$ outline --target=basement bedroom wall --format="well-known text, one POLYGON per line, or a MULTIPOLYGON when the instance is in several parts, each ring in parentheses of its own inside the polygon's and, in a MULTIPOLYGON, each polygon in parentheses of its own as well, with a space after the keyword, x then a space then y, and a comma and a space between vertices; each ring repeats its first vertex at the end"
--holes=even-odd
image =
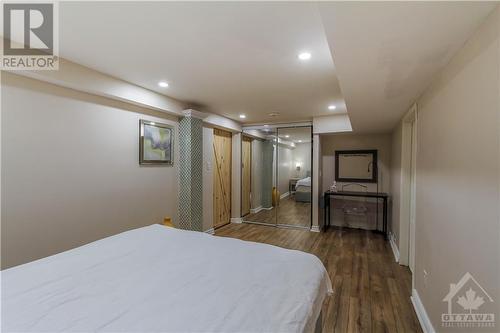
MULTIPOLYGON (((450 290, 450 284, 456 284, 466 272, 470 272, 495 302, 490 305, 486 304, 479 309, 481 313, 499 312, 500 288, 500 69, 500 5, 474 34, 418 100, 416 184, 416 224, 415 287, 414 296, 421 301, 435 330, 441 331, 441 314, 447 312, 447 306, 443 299, 450 290), (424 278, 424 269, 428 275, 424 278)), ((401 139, 401 123, 395 130, 393 151, 397 151, 400 159, 401 139)), ((400 162, 394 159, 393 170, 396 174, 394 179, 400 179, 400 162)), ((482 332, 498 331, 498 320, 496 329, 481 328, 482 332)))
POLYGON ((2 158, 2 269, 28 262, 79 246, 127 230, 160 222, 167 216, 176 221, 178 217, 178 122, 176 117, 105 98, 79 92, 47 83, 8 73, 2 72, 2 143, 2 158), (174 166, 140 166, 138 161, 139 151, 139 118, 169 124, 175 127, 174 166))
MULTIPOLYGON (((377 149, 378 183, 360 183, 367 186, 367 191, 374 192, 383 192, 390 193, 390 171, 391 149, 391 134, 343 134, 325 135, 321 135, 322 167, 322 187, 321 194, 328 190, 335 180, 335 150, 356 150, 377 149)), ((332 207, 331 220, 332 225, 345 226, 367 229, 373 229, 377 228, 377 205, 376 200, 370 199, 346 198, 343 200, 339 199, 331 200, 332 207), (368 209, 367 216, 358 218, 344 214, 342 207, 346 204, 351 206, 355 202, 362 202, 358 204, 368 209)), ((381 228, 383 219, 382 202, 380 199, 378 213, 378 228, 381 228)), ((337 182, 337 189, 342 191, 342 185, 350 183, 337 182)), ((346 189, 361 191, 361 188, 352 187, 346 189)), ((390 214, 387 222, 390 222, 390 214)))

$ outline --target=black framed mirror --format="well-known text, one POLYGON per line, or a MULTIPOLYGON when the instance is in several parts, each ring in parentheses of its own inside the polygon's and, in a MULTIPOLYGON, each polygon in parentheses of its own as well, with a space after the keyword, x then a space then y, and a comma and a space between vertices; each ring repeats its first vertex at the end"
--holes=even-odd
POLYGON ((341 182, 375 183, 377 182, 378 169, 377 166, 377 150, 335 150, 335 180, 341 182))

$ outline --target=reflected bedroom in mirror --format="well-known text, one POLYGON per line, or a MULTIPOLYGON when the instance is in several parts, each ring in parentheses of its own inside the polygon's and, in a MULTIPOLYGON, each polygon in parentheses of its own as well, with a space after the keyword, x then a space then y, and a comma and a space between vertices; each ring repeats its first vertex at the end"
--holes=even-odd
POLYGON ((312 194, 311 187, 312 132, 311 126, 270 128, 266 126, 244 129, 242 141, 242 217, 244 222, 280 226, 303 228, 309 229, 311 225, 311 208, 312 194))

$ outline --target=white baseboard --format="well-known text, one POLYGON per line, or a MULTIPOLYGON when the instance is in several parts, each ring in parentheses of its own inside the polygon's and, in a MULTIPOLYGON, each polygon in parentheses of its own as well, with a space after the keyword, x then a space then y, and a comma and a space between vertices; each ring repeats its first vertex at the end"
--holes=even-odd
POLYGON ((318 232, 319 234, 320 230, 319 226, 315 225, 313 225, 310 229, 311 232, 318 232))
POLYGON ((231 218, 230 221, 231 223, 235 223, 239 224, 243 222, 243 219, 241 218, 231 218))
POLYGON ((211 228, 205 231, 203 232, 213 235, 215 234, 214 228, 211 228))
POLYGON ((393 233, 391 231, 389 234, 389 239, 390 243, 394 256, 396 262, 399 262, 400 254, 397 246, 394 239, 395 238, 393 233))
POLYGON ((285 192, 287 193, 282 193, 284 194, 280 195, 280 199, 283 199, 289 196, 290 194, 290 192, 285 192))
POLYGON ((411 301, 412 303, 418 318, 419 322, 424 333, 435 333, 435 330, 429 318, 422 302, 420 298, 416 289, 413 289, 412 292, 411 301))
POLYGON ((250 211, 250 213, 254 214, 259 212, 264 209, 262 206, 260 206, 256 208, 251 208, 250 211))

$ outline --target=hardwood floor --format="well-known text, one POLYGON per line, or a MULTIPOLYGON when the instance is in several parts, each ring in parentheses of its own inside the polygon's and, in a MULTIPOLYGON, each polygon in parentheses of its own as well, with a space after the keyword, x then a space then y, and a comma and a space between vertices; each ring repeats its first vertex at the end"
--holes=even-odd
POLYGON ((311 224, 311 204, 304 202, 296 202, 292 195, 288 197, 280 200, 280 203, 278 209, 274 208, 270 210, 262 210, 257 213, 252 213, 243 217, 244 221, 256 222, 272 224, 276 224, 276 211, 278 211, 278 223, 283 224, 306 227, 309 228, 311 224))
POLYGON ((411 286, 411 276, 407 267, 401 266, 395 262, 389 243, 380 235, 367 230, 331 228, 327 232, 315 233, 307 231, 246 224, 231 224, 216 230, 216 235, 270 244, 286 248, 300 250, 314 254, 322 260, 331 278, 334 294, 327 299, 323 307, 323 332, 422 332, 410 300, 411 286))

